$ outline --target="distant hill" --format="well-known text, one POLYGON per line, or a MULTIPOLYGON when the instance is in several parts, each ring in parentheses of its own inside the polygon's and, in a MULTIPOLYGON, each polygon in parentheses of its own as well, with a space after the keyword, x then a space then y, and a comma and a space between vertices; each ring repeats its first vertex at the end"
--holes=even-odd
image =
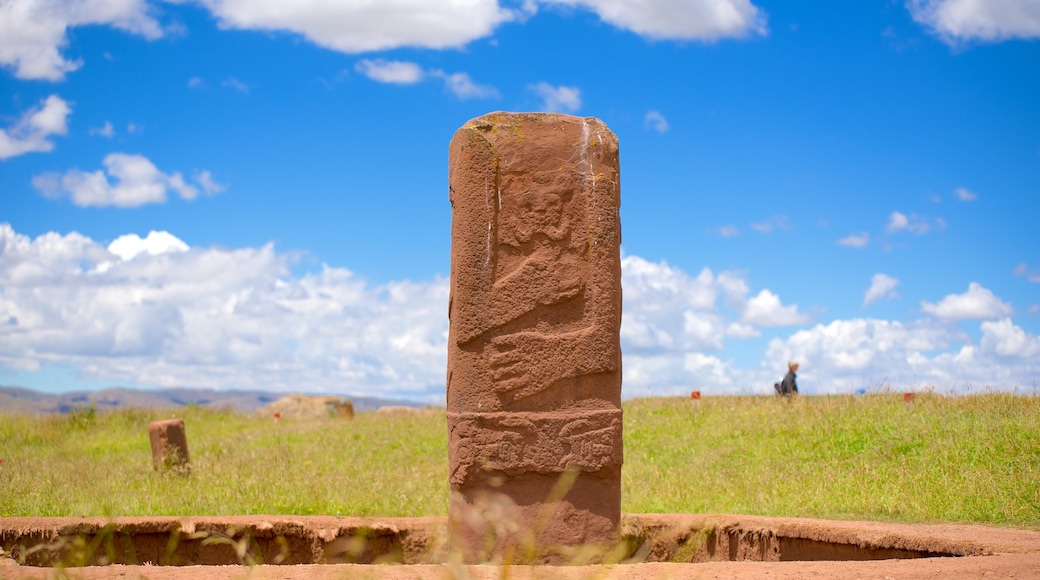
MULTIPOLYGON (((67 413, 75 409, 93 406, 99 411, 129 408, 174 408, 192 405, 231 409, 242 412, 254 412, 291 392, 215 390, 176 388, 152 390, 113 388, 96 391, 82 391, 54 394, 16 387, 0 386, 0 412, 37 415, 67 413)), ((390 405, 420 407, 425 405, 415 402, 369 397, 356 397, 342 394, 343 398, 351 400, 357 412, 371 411, 390 405)))

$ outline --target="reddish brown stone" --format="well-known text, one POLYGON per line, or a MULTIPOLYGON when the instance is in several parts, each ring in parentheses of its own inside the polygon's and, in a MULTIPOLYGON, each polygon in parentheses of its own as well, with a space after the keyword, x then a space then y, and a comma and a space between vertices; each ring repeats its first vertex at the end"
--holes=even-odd
POLYGON ((450 147, 450 195, 453 209, 447 399, 453 534, 470 560, 494 557, 510 547, 549 549, 561 546, 608 544, 616 541, 620 514, 620 474, 622 462, 620 319, 621 315, 618 145, 615 135, 598 119, 539 113, 494 113, 472 120, 456 132, 450 147))
POLYGON ((188 450, 184 419, 172 419, 168 420, 149 423, 149 434, 154 468, 158 470, 173 469, 185 471, 190 470, 190 460, 188 450))

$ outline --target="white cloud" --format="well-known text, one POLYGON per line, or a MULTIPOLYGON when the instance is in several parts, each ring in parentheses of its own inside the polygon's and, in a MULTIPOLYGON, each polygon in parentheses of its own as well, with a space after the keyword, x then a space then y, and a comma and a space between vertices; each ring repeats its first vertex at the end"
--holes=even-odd
POLYGON ((954 190, 954 195, 958 200, 967 202, 968 201, 973 201, 977 199, 977 194, 963 187, 959 187, 954 190))
POLYGON ((644 117, 644 126, 660 133, 666 133, 669 129, 669 124, 666 118, 657 110, 649 110, 644 117))
POLYGON ((107 138, 111 139, 115 135, 115 131, 113 126, 111 122, 106 120, 102 127, 95 128, 91 128, 88 132, 92 135, 98 135, 107 138))
POLYGON ((862 232, 860 235, 852 234, 838 240, 837 243, 844 246, 856 248, 861 248, 865 247, 869 244, 870 236, 868 232, 862 232))
POLYGON ((81 376, 140 385, 283 390, 298 389, 431 399, 443 399, 447 320, 448 281, 440 279, 419 283, 403 281, 372 287, 345 269, 325 267, 319 272, 296 277, 289 273, 290 259, 270 246, 240 249, 190 248, 166 232, 153 232, 143 239, 133 235, 115 240, 108 248, 79 234, 46 234, 33 240, 14 232, 8 224, 0 224, 0 317, 10 322, 0 328, 0 367, 33 370, 47 363, 74 365, 81 376))
MULTIPOLYGON (((932 225, 929 219, 915 214, 908 215, 895 211, 890 214, 886 229, 886 233, 892 234, 905 231, 918 236, 926 234, 932 229, 932 225)), ((945 229, 946 225, 944 220, 938 218, 935 223, 936 229, 941 230, 945 229)))
POLYGON ((811 319, 808 315, 798 312, 797 305, 783 306, 778 296, 764 288, 756 295, 748 300, 742 318, 743 322, 759 326, 773 327, 802 325, 810 323, 811 319))
POLYGON ((759 331, 750 325, 730 320, 745 306, 748 288, 742 277, 734 272, 714 273, 707 267, 692 277, 680 269, 663 262, 655 263, 636 256, 626 256, 622 259, 623 313, 621 329, 625 396, 687 392, 696 385, 727 385, 733 389, 738 389, 733 376, 723 376, 718 373, 733 366, 710 354, 722 350, 726 339, 745 339, 760 336, 759 331))
POLYGON ((542 111, 572 113, 577 111, 581 106, 581 93, 579 87, 558 86, 554 86, 544 82, 529 85, 527 89, 543 99, 542 111))
POLYGON ((380 59, 370 60, 366 59, 358 62, 355 66, 356 71, 377 82, 395 84, 414 84, 429 78, 439 79, 444 83, 445 89, 459 99, 464 100, 482 98, 498 98, 500 95, 494 87, 477 83, 465 72, 450 73, 437 69, 426 71, 418 64, 406 61, 387 61, 380 59))
POLYGON ((207 87, 206 82, 202 78, 198 77, 191 77, 188 82, 188 87, 194 89, 203 89, 207 87))
POLYGON ((712 231, 720 236, 725 238, 732 237, 739 235, 739 231, 737 227, 730 225, 721 226, 712 231))
POLYGON ((1003 357, 1014 357, 1027 359, 1040 357, 1040 337, 1028 334, 1024 330, 1017 326, 1007 317, 999 320, 982 322, 980 326, 983 333, 980 345, 983 351, 989 351, 1003 357))
POLYGON ((473 81, 469 75, 465 73, 449 73, 439 70, 435 70, 430 73, 443 81, 446 89, 451 93, 461 100, 488 98, 496 98, 500 96, 497 90, 493 86, 479 84, 473 81))
POLYGON ((178 238, 164 231, 150 231, 146 238, 142 238, 136 234, 128 234, 119 237, 108 245, 107 250, 124 260, 129 260, 142 253, 153 256, 173 252, 184 252, 189 250, 189 246, 178 238))
POLYGON ((355 70, 369 78, 378 82, 396 84, 414 84, 423 80, 424 74, 422 67, 415 63, 403 61, 387 61, 380 59, 364 59, 355 64, 355 70))
POLYGON ((962 294, 949 294, 936 304, 922 301, 922 311, 941 320, 989 320, 1006 317, 1012 314, 1012 309, 1010 305, 1004 302, 990 291, 976 282, 971 282, 967 291, 962 294))
POLYGON ((906 5, 915 21, 928 27, 949 44, 974 40, 997 42, 1017 38, 1026 39, 1040 37, 1040 4, 1034 0, 907 0, 906 5))
POLYGON ((968 335, 941 322, 927 319, 908 323, 873 319, 837 320, 796 332, 786 339, 778 338, 770 342, 759 368, 746 372, 742 378, 760 386, 758 392, 766 392, 784 361, 794 359, 800 362, 799 382, 803 391, 826 393, 858 391, 862 389, 899 391, 933 389, 943 392, 981 392, 991 390, 1034 389, 1040 368, 1040 337, 1029 334, 1005 318, 981 323, 982 341, 974 345, 968 335))
POLYGON ((866 291, 864 296, 863 307, 867 305, 883 298, 891 299, 896 296, 895 289, 899 285, 899 280, 882 273, 873 275, 870 286, 866 291))
POLYGON ((160 38, 163 32, 160 26, 150 15, 150 8, 146 0, 9 0, 0 6, 3 16, 0 20, 0 65, 13 69, 16 77, 23 79, 62 80, 66 74, 79 68, 83 62, 66 60, 59 50, 67 44, 67 30, 74 27, 90 25, 107 25, 150 39, 160 38))
POLYGON ((67 131, 67 118, 71 112, 69 104, 56 95, 52 95, 41 101, 40 105, 27 111, 8 129, 0 129, 0 160, 32 152, 47 152, 53 149, 54 143, 48 139, 53 135, 65 135, 67 131))
MULTIPOLYGON (((132 385, 319 391, 400 397, 443 403, 447 328, 448 281, 443 279, 370 285, 345 269, 325 266, 318 272, 294 276, 292 255, 276 252, 273 246, 234 249, 192 247, 168 232, 122 236, 106 245, 76 233, 47 233, 32 240, 0 222, 0 368, 34 371, 45 365, 67 365, 85 378, 132 385)), ((702 270, 695 277, 667 264, 626 255, 622 262, 624 312, 621 332, 625 396, 681 394, 700 387, 710 393, 768 393, 790 358, 802 362, 799 379, 803 392, 846 392, 860 388, 998 388, 1031 387, 1040 372, 1040 340, 1005 317, 981 323, 982 338, 977 344, 957 329, 931 318, 909 323, 866 319, 836 320, 771 340, 758 362, 742 369, 725 357, 724 341, 759 337, 754 325, 735 319, 749 305, 747 284, 738 273, 702 270)))
POLYGON ((794 226, 786 215, 775 215, 764 221, 751 224, 751 228, 763 234, 767 234, 776 231, 788 230, 793 229, 794 226))
POLYGON ((737 322, 731 322, 726 328, 725 332, 726 336, 739 339, 756 338, 761 336, 761 331, 748 324, 737 322))
POLYGON ((319 46, 346 53, 359 53, 409 47, 438 49, 460 47, 476 39, 490 35, 499 24, 519 18, 521 14, 500 7, 497 0, 441 0, 434 2, 423 0, 343 0, 332 2, 325 0, 298 0, 291 2, 276 0, 196 0, 215 14, 222 28, 276 31, 285 31, 302 35, 319 46))
MULTIPOLYGON (((186 182, 180 172, 164 173, 145 157, 140 155, 120 153, 111 153, 103 159, 104 171, 84 172, 78 169, 69 170, 63 175, 47 173, 34 177, 32 183, 44 196, 52 198, 68 197, 77 205, 82 207, 99 206, 134 207, 151 203, 165 203, 168 190, 173 190, 183 199, 192 200, 199 194, 198 188, 186 182)), ((201 185, 207 193, 213 193, 212 188, 216 186, 208 172, 201 172, 201 185)))
POLYGON ((744 37, 755 34, 764 35, 767 31, 765 14, 748 0, 543 0, 544 3, 583 7, 596 13, 602 20, 619 28, 630 30, 640 35, 655 39, 697 40, 712 41, 726 37, 744 37))
POLYGON ((1031 267, 1025 263, 1021 263, 1014 270, 1014 275, 1026 278, 1029 282, 1036 283, 1040 283, 1040 267, 1031 267))

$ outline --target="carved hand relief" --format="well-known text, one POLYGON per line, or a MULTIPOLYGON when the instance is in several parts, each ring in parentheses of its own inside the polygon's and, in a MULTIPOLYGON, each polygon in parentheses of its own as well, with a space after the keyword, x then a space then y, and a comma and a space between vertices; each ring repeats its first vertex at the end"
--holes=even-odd
POLYGON ((491 370, 494 392, 507 396, 507 403, 540 393, 562 379, 593 373, 616 370, 612 360, 595 363, 602 355, 581 361, 575 359, 590 353, 581 343, 595 339, 598 323, 592 304, 596 290, 591 283, 591 271, 595 266, 583 228, 587 229, 584 206, 588 202, 577 174, 564 171, 542 171, 525 174, 502 174, 495 201, 496 237, 492 249, 495 276, 486 296, 467 318, 478 318, 478 323, 468 325, 470 332, 461 332, 458 341, 461 347, 483 338, 483 354, 491 370))

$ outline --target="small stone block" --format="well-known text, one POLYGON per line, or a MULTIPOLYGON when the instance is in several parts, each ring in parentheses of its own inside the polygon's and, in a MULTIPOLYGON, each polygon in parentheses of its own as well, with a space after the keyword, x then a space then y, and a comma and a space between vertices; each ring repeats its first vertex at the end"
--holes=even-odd
POLYGON ((169 469, 190 470, 190 461, 186 436, 184 419, 171 419, 149 423, 149 434, 154 468, 161 471, 169 469))

